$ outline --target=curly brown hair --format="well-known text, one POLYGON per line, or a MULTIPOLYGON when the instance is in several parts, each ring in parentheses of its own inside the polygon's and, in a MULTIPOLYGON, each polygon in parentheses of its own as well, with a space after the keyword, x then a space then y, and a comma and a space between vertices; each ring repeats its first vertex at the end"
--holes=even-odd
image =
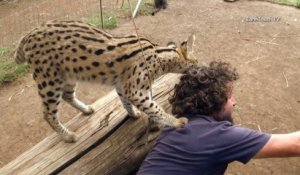
POLYGON ((174 94, 170 97, 169 101, 172 106, 172 112, 174 115, 181 116, 188 114, 194 114, 211 115, 222 110, 227 101, 228 97, 228 93, 230 92, 231 88, 228 84, 238 79, 238 74, 235 68, 232 67, 229 63, 223 62, 219 62, 213 61, 208 66, 198 67, 194 67, 189 69, 185 71, 183 75, 181 76, 179 84, 176 84, 174 94))

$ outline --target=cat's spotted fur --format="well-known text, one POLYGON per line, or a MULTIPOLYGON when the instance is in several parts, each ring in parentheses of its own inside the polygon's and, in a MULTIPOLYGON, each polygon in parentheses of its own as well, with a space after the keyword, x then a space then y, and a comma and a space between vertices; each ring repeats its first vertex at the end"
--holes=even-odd
POLYGON ((149 83, 149 77, 152 83, 154 79, 166 73, 179 73, 194 64, 195 60, 188 58, 190 48, 193 44, 193 37, 182 43, 180 47, 173 45, 166 47, 160 47, 155 45, 145 38, 140 36, 140 44, 139 39, 136 35, 121 36, 114 36, 99 29, 92 25, 76 21, 50 21, 40 27, 35 29, 22 38, 17 50, 15 59, 18 64, 27 61, 33 71, 33 77, 37 84, 39 94, 42 99, 44 110, 44 117, 53 129, 63 137, 65 141, 72 142, 76 140, 75 134, 63 126, 58 119, 58 106, 62 98, 85 114, 89 114, 93 112, 92 108, 86 105, 75 97, 75 93, 76 81, 89 81, 112 85, 115 87, 124 107, 132 117, 140 117, 140 111, 144 112, 155 121, 175 127, 182 127, 187 121, 186 117, 177 119, 171 115, 166 113, 149 95, 150 84, 149 83), (135 109, 135 105, 139 110, 135 109))

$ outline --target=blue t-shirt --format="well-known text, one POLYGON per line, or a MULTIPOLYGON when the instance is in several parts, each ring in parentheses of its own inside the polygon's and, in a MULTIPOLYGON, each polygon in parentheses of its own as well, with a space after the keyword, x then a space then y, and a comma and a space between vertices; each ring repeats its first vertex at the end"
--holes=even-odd
POLYGON ((229 163, 235 161, 246 163, 265 145, 270 138, 270 135, 249 129, 236 126, 227 121, 216 121, 211 117, 198 115, 196 116, 189 116, 189 122, 185 127, 176 129, 170 128, 165 128, 162 132, 153 148, 142 164, 137 175, 223 175, 229 163))

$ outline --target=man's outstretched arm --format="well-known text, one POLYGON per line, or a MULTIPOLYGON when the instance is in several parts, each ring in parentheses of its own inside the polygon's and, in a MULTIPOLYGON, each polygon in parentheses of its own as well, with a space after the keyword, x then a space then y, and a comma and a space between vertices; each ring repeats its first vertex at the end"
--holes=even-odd
POLYGON ((281 157, 288 157, 299 156, 300 154, 300 131, 296 132, 295 132, 287 134, 273 134, 269 140, 265 145, 253 158, 262 158, 281 157))

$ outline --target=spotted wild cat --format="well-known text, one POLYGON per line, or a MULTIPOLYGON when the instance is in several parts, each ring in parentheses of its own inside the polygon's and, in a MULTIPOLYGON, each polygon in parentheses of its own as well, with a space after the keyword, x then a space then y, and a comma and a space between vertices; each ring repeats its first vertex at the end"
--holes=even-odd
POLYGON ((196 63, 196 61, 188 57, 193 45, 194 39, 193 35, 186 41, 181 43, 180 48, 171 43, 168 47, 160 47, 155 45, 145 38, 140 36, 140 43, 139 38, 135 35, 119 36, 114 36, 99 29, 92 25, 77 21, 49 21, 40 27, 36 28, 21 39, 15 57, 17 63, 28 62, 33 72, 33 78, 37 84, 39 94, 43 102, 44 118, 57 133, 61 135, 66 142, 76 142, 76 135, 65 127, 62 124, 58 119, 58 107, 62 99, 85 114, 89 114, 93 113, 93 109, 76 98, 75 93, 76 81, 88 81, 97 82, 114 86, 121 100, 124 107, 132 117, 140 117, 140 111, 144 112, 152 119, 160 123, 174 127, 181 127, 187 123, 187 119, 183 117, 178 119, 167 113, 150 97, 149 92, 150 87, 148 78, 152 83, 155 78, 167 73, 180 73, 185 69, 196 63))

